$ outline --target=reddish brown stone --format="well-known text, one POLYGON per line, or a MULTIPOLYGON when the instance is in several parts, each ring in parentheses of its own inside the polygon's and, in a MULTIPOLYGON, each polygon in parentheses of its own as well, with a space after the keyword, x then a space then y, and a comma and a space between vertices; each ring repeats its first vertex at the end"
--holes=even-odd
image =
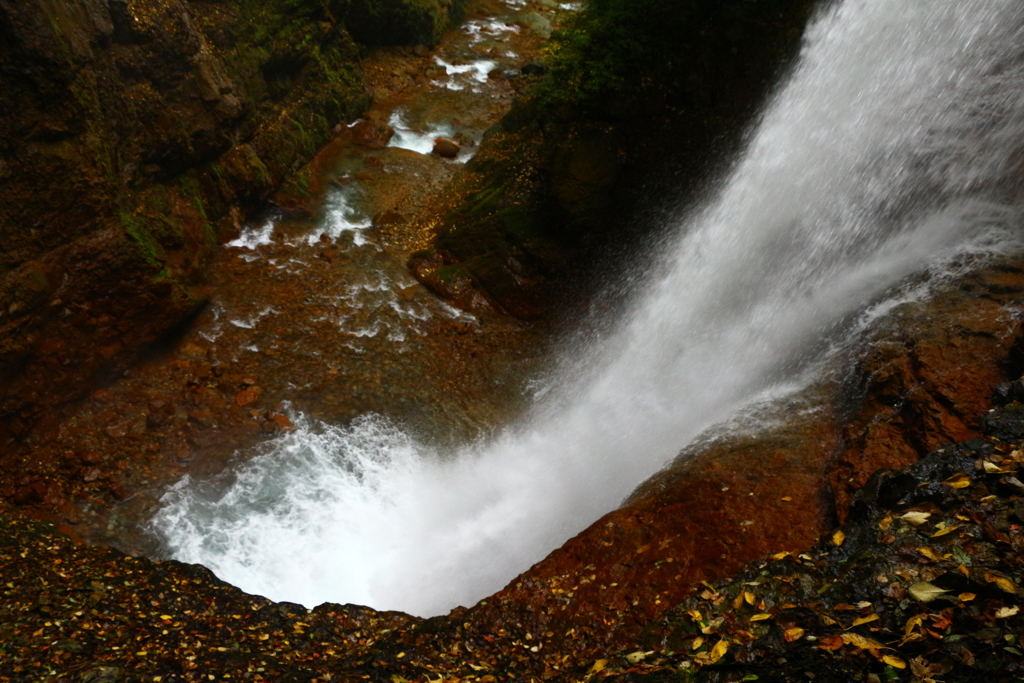
POLYGON ((1005 264, 968 276, 960 286, 941 293, 929 302, 907 304, 879 324, 873 335, 874 342, 854 372, 851 384, 864 387, 859 407, 844 428, 844 447, 828 472, 839 520, 845 520, 848 506, 856 492, 878 468, 903 468, 939 446, 976 436, 980 416, 990 407, 993 387, 1009 379, 1007 366, 1020 333, 1020 324, 1007 315, 1006 307, 1024 287, 1024 272, 1005 264))
POLYGON ((294 424, 287 416, 275 413, 270 416, 270 420, 274 423, 279 430, 286 431, 294 429, 294 424))
POLYGON ((373 149, 382 149, 386 147, 388 142, 394 134, 394 129, 386 123, 369 117, 358 122, 351 128, 352 140, 357 145, 373 149))
POLYGON ((240 392, 236 396, 236 402, 238 406, 243 407, 256 403, 259 399, 262 392, 261 388, 257 386, 250 386, 250 387, 240 392))
POLYGON ((449 138, 440 137, 435 139, 432 152, 434 154, 446 158, 457 158, 461 148, 458 142, 449 138))

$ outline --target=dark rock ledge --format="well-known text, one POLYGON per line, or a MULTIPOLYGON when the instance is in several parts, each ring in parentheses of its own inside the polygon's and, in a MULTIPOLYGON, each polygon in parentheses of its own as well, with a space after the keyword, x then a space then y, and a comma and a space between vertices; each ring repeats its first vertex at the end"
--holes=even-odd
MULTIPOLYGON (((1004 316, 1014 300, 992 301, 992 285, 1021 275, 1005 265, 979 272, 929 302, 899 311, 875 331, 889 338, 851 370, 844 392, 850 405, 817 411, 759 444, 736 443, 672 469, 640 490, 623 510, 614 511, 482 604, 428 620, 354 606, 323 605, 313 610, 247 595, 194 566, 128 557, 113 550, 80 546, 38 522, 4 519, 0 524, 0 681, 55 680, 87 681, 314 680, 430 681, 631 680, 814 680, 1018 681, 1021 669, 1024 496, 1024 409, 1020 379, 993 392, 1000 407, 988 410, 989 398, 1004 372, 1019 372, 1019 324, 1004 316), (857 465, 877 469, 842 508, 846 523, 838 532, 829 525, 828 472, 850 465, 859 434, 858 415, 885 432, 861 443, 900 443, 907 452, 880 451, 857 465), (771 477, 737 465, 753 454, 789 469, 771 477), (901 463, 930 439, 940 442, 917 462, 901 463), (930 406, 945 392, 963 401, 944 401, 945 424, 930 406), (975 318, 945 318, 966 304, 975 318), (953 365, 940 364, 931 351, 942 349, 953 365), (835 426, 841 412, 847 427, 835 426)), ((841 506, 845 488, 833 492, 841 506)))
POLYGON ((985 437, 943 446, 907 469, 878 471, 853 501, 848 522, 805 553, 780 552, 749 564, 735 577, 695 586, 696 592, 644 627, 637 639, 604 644, 603 634, 586 629, 561 633, 528 633, 513 610, 464 624, 465 610, 427 620, 354 606, 322 605, 314 610, 246 595, 197 566, 132 558, 112 550, 76 545, 41 522, 0 519, 0 680, 144 681, 255 680, 282 681, 347 680, 399 681, 430 680, 638 680, 766 681, 823 680, 1010 681, 1024 673, 1024 611, 1024 470, 1024 406, 1014 401, 985 415, 985 437))

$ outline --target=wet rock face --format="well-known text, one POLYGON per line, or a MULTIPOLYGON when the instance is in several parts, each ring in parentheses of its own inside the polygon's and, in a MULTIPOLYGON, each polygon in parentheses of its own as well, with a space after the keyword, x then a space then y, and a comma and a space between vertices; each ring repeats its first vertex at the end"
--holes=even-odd
POLYGON ((361 82, 356 46, 339 20, 343 3, 304 1, 75 0, 68 2, 0 2, 0 230, 5 244, 0 253, 0 447, 24 433, 45 408, 81 394, 91 379, 123 367, 137 349, 161 337, 202 306, 205 266, 220 236, 230 235, 242 218, 326 141, 337 121, 354 119, 370 102, 361 82))
MULTIPOLYGON (((1024 434, 1021 403, 1001 392, 1008 404, 984 414, 980 437, 939 447, 908 468, 876 472, 854 497, 846 526, 838 530, 821 517, 829 504, 804 495, 822 489, 823 454, 838 447, 840 413, 804 411, 843 387, 820 387, 790 406, 806 418, 779 427, 766 437, 737 438, 688 457, 638 491, 622 510, 610 514, 480 605, 425 620, 351 605, 324 604, 312 610, 249 595, 223 583, 202 567, 132 558, 103 548, 78 546, 39 523, 0 518, 0 634, 6 647, 0 674, 18 681, 46 665, 84 681, 122 674, 187 681, 229 676, 251 680, 416 680, 681 681, 1016 680, 1020 676, 1024 532, 1024 434), (746 565, 738 558, 748 551, 756 556, 746 565)), ((909 346, 940 333, 941 324, 902 331, 909 346)), ((28 482, 20 494, 35 499, 49 495, 44 486, 28 482)), ((940 310, 952 301, 941 294, 934 302, 940 310)), ((95 459, 84 453, 75 459, 88 467, 95 459)), ((963 296, 967 318, 974 302, 963 296)), ((858 396, 870 405, 871 391, 858 396)))
MULTIPOLYGON (((1006 261, 972 274, 928 300, 904 305, 865 331, 855 367, 836 366, 830 380, 786 402, 781 424, 750 437, 736 436, 682 452, 670 466, 644 483, 618 510, 610 512, 482 604, 471 609, 468 615, 486 625, 502 621, 510 611, 522 610, 525 629, 562 633, 572 628, 596 642, 625 642, 636 637, 642 625, 691 593, 695 585, 727 576, 762 554, 808 549, 838 519, 847 519, 853 499, 878 469, 907 467, 943 445, 980 436, 982 429, 1009 442, 1018 437, 1023 419, 1014 407, 989 414, 994 389, 1022 372, 1019 360, 1020 318, 1015 312, 1024 284, 1021 263, 1006 261)), ((895 505, 902 497, 891 484, 879 505, 895 505)), ((1002 388, 1003 402, 1011 400, 1014 384, 1002 388)))
MULTIPOLYGON (((708 179, 707 157, 726 157, 783 62, 794 52, 813 3, 797 0, 767 3, 642 0, 614 0, 590 4, 575 23, 553 37, 547 64, 531 64, 522 69, 523 80, 536 81, 535 98, 524 97, 489 135, 449 191, 459 198, 443 211, 434 248, 447 266, 456 267, 499 308, 518 317, 534 318, 562 308, 575 298, 560 286, 572 277, 579 288, 599 269, 604 280, 614 276, 628 247, 666 221, 637 219, 664 209, 659 196, 675 202, 708 179)), ((449 296, 436 278, 416 276, 441 296, 449 296)))
POLYGON ((906 467, 942 444, 978 436, 981 416, 991 406, 994 387, 1020 374, 1020 322, 1008 306, 1024 292, 1024 276, 1019 263, 1002 263, 965 278, 960 287, 942 294, 925 304, 909 304, 887 317, 869 337, 870 348, 847 376, 847 400, 851 411, 843 435, 844 445, 828 471, 839 519, 844 520, 852 497, 877 469, 906 467))

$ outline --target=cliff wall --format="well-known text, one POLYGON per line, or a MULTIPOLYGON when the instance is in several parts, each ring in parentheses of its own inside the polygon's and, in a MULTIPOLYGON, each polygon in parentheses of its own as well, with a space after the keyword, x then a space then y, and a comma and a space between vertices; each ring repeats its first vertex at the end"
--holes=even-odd
POLYGON ((372 101, 358 65, 360 47, 347 29, 349 19, 362 43, 429 42, 461 14, 464 3, 450 0, 231 0, 3 0, 0 4, 0 304, 0 447, 25 433, 47 407, 75 398, 99 379, 124 369, 143 350, 203 306, 205 269, 216 245, 236 232, 242 220, 328 140, 335 124, 356 118, 372 101))

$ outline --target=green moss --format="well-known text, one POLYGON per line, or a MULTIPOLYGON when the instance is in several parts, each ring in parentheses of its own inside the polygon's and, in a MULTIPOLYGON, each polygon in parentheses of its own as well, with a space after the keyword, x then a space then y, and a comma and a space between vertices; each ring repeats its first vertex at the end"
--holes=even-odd
POLYGON ((121 225, 126 233, 131 239, 147 263, 154 267, 164 271, 164 250, 152 234, 146 223, 134 214, 119 206, 118 215, 121 225))
POLYGON ((591 0, 567 26, 553 36, 545 51, 550 71, 537 90, 548 107, 564 104, 605 109, 626 105, 638 106, 700 104, 730 97, 729 85, 764 87, 762 69, 777 66, 781 52, 797 41, 808 16, 816 3, 812 0, 591 0))
POLYGON ((465 14, 467 0, 453 0, 447 3, 436 0, 351 0, 345 22, 352 34, 360 42, 370 45, 395 44, 436 44, 444 32, 461 21, 465 14))

